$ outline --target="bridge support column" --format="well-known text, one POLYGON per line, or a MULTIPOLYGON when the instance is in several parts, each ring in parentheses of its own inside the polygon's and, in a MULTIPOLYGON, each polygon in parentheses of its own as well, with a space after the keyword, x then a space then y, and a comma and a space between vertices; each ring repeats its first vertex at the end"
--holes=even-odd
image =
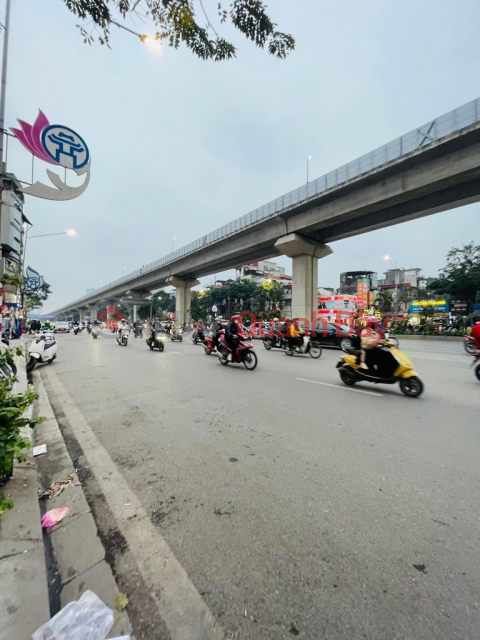
POLYGON ((305 318, 309 321, 316 317, 318 289, 318 260, 334 252, 329 246, 298 234, 293 233, 279 239, 275 244, 276 248, 285 255, 292 258, 293 265, 292 300, 292 318, 305 318))
POLYGON ((138 306, 139 305, 135 304, 133 306, 133 322, 136 322, 137 320, 137 314, 138 306))
POLYGON ((172 276, 167 279, 167 283, 175 287, 176 289, 176 297, 175 320, 180 325, 184 323, 184 322, 189 323, 191 319, 190 309, 191 307, 191 288, 200 284, 199 280, 172 276))

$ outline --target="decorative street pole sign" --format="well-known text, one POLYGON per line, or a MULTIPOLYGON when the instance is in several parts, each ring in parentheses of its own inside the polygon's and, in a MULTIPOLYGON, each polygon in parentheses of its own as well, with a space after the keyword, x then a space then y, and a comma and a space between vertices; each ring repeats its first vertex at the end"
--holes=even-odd
POLYGON ((29 288, 34 290, 38 290, 44 283, 44 278, 35 270, 30 267, 27 267, 26 272, 25 282, 25 286, 29 288))
POLYGON ((79 176, 86 174, 83 184, 76 187, 70 187, 54 172, 47 170, 48 177, 56 188, 49 186, 37 181, 33 185, 20 189, 23 193, 45 199, 61 201, 74 199, 82 194, 88 186, 90 179, 90 168, 91 162, 89 150, 83 138, 69 127, 55 124, 51 125, 41 110, 40 110, 36 120, 32 126, 22 120, 18 120, 21 129, 11 129, 15 136, 28 151, 38 158, 48 163, 72 170, 79 176))

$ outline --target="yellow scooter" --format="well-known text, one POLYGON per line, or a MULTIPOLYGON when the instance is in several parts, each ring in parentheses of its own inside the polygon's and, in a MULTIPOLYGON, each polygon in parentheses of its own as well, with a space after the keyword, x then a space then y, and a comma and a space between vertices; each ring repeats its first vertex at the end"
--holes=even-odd
POLYGON ((380 346, 367 350, 365 361, 367 369, 361 368, 360 352, 350 348, 337 365, 341 379, 345 384, 351 386, 358 382, 364 381, 373 383, 392 384, 399 382, 401 392, 410 397, 419 397, 423 391, 424 386, 414 369, 411 361, 400 349, 396 348, 393 342, 383 341, 380 346))

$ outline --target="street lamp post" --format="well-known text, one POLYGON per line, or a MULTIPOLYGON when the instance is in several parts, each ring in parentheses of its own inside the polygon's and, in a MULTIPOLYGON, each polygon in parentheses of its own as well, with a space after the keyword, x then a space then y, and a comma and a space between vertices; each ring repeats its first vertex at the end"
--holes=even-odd
POLYGON ((307 155, 307 185, 309 182, 309 162, 312 158, 314 156, 309 155, 308 157, 307 155))
POLYGON ((5 113, 6 91, 7 78, 8 58, 9 28, 10 18, 10 12, 11 0, 6 0, 5 13, 4 35, 3 48, 2 70, 1 77, 0 106, 0 172, 2 180, 2 188, 3 186, 4 164, 4 150, 5 128, 5 113))
POLYGON ((158 299, 162 297, 163 293, 163 292, 160 293, 156 295, 158 296, 152 295, 152 296, 150 304, 150 321, 154 320, 153 319, 153 303, 155 298, 157 298, 158 299))
POLYGON ((174 242, 176 239, 174 236, 172 239, 172 254, 174 250, 174 242))

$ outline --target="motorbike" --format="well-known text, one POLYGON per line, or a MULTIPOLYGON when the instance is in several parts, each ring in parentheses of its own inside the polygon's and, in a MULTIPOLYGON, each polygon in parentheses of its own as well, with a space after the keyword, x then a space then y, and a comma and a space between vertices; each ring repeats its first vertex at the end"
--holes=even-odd
POLYGON ((475 368, 474 367, 474 372, 477 379, 478 380, 480 381, 480 350, 477 350, 475 354, 475 358, 473 363, 472 364, 475 368))
POLYGON ((401 391, 408 397, 419 397, 423 391, 424 386, 414 369, 411 360, 391 342, 383 341, 380 346, 367 350, 365 361, 367 369, 361 368, 360 353, 353 348, 349 348, 337 365, 342 382, 350 387, 359 382, 364 381, 373 383, 392 384, 399 383, 401 391))
POLYGON ((128 339, 130 331, 129 327, 125 326, 119 330, 119 334, 116 339, 118 344, 121 346, 125 346, 125 348, 128 344, 128 339))
POLYGON ((74 325, 73 329, 73 333, 76 335, 80 333, 81 332, 81 328, 80 325, 74 325))
POLYGON ((87 323, 86 329, 87 327, 87 332, 90 334, 92 330, 92 325, 89 323, 87 323))
POLYGON ((200 342, 204 343, 205 338, 204 328, 199 329, 195 328, 193 332, 192 331, 191 340, 192 340, 194 344, 198 344, 200 342))
MULTIPOLYGON (((4 364, 0 365, 0 379, 10 379, 17 374, 17 368, 15 364, 12 359, 12 361, 8 361, 4 364)), ((9 343, 8 339, 6 336, 2 336, 2 339, 0 345, 0 356, 6 356, 9 343)))
POLYGON ((91 334, 95 340, 96 339, 97 339, 99 334, 100 334, 102 328, 100 324, 94 324, 91 329, 91 334))
POLYGON ((470 355, 475 355, 477 350, 474 338, 470 336, 465 336, 464 339, 464 348, 466 352, 470 355))
POLYGON ((237 347, 235 360, 232 360, 232 350, 223 336, 219 341, 217 349, 219 356, 220 363, 225 366, 232 362, 240 364, 244 364, 245 368, 249 370, 254 370, 258 364, 258 360, 253 348, 252 342, 248 339, 244 338, 240 338, 237 347))
POLYGON ((204 349, 206 355, 210 355, 212 354, 219 355, 217 348, 219 341, 223 338, 225 334, 224 330, 217 330, 217 338, 211 335, 206 336, 203 343, 204 349))
POLYGON ((263 345, 266 350, 270 350, 273 348, 278 348, 285 349, 287 346, 287 342, 283 336, 279 336, 274 334, 274 335, 269 336, 262 339, 263 345))
POLYGON ((38 363, 46 363, 50 364, 57 358, 57 343, 52 333, 47 333, 37 336, 28 344, 27 351, 27 361, 26 368, 27 372, 32 371, 38 363))
POLYGON ((183 340, 183 338, 179 331, 173 330, 170 335, 171 341, 175 341, 182 342, 183 340))
POLYGON ((156 348, 161 352, 164 351, 166 337, 158 333, 152 332, 150 336, 146 339, 146 343, 152 351, 156 348))
POLYGON ((303 344, 300 346, 298 346, 294 349, 289 348, 289 346, 287 343, 286 355, 292 356, 296 353, 301 354, 309 354, 312 358, 317 359, 322 355, 322 350, 320 346, 317 342, 311 340, 311 338, 303 335, 303 344))

